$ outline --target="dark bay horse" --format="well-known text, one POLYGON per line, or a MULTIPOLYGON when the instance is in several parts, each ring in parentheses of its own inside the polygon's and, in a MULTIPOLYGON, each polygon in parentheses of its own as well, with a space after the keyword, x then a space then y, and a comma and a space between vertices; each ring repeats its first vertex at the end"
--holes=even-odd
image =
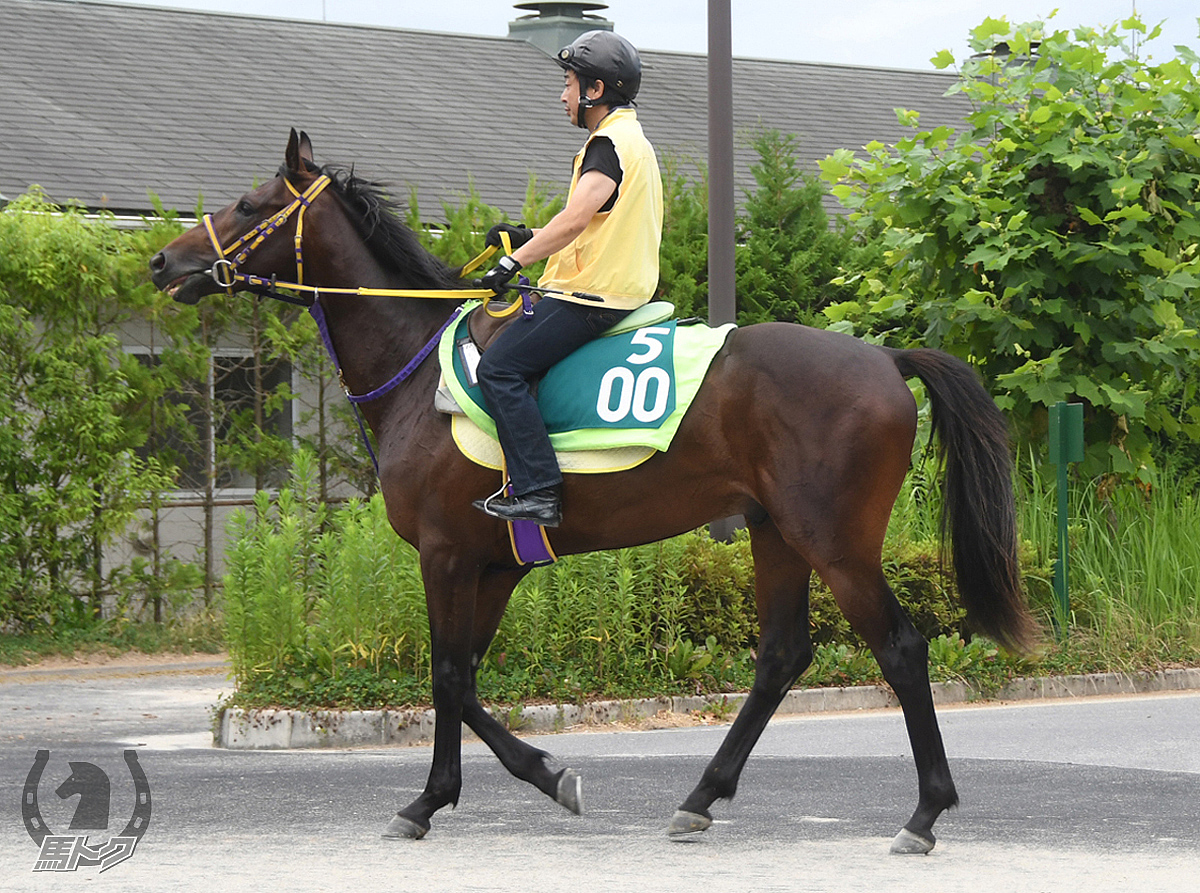
MULTIPOLYGON (((812 659, 807 612, 810 575, 816 570, 875 657, 902 707, 918 773, 918 805, 892 845, 894 852, 927 852, 934 846, 933 823, 958 800, 939 733, 928 677, 926 644, 896 600, 881 570, 881 549, 890 513, 910 463, 917 423, 916 406, 905 379, 918 376, 928 388, 944 466, 944 518, 959 587, 972 627, 1011 648, 1026 649, 1037 635, 1020 586, 1007 423, 968 365, 937 350, 886 350, 843 335, 787 324, 762 324, 734 330, 719 352, 671 447, 636 468, 609 475, 568 475, 564 489, 564 523, 552 536, 558 554, 628 547, 680 534, 720 518, 743 514, 750 528, 760 634, 754 685, 718 751, 670 822, 670 834, 706 830, 715 800, 734 797, 742 767, 773 712, 812 659)), ((505 525, 473 508, 471 502, 496 490, 498 475, 463 458, 451 437, 449 417, 433 409, 439 364, 427 360, 402 384, 361 407, 378 443, 380 482, 392 527, 418 550, 430 621, 435 738, 431 770, 423 792, 392 819, 383 836, 421 838, 436 810, 458 802, 461 786, 461 726, 465 721, 513 774, 578 813, 580 780, 572 769, 551 770, 546 753, 513 736, 478 702, 474 677, 514 589, 528 569, 515 563, 505 525)), ((456 302, 424 297, 384 297, 354 293, 355 288, 458 289, 464 285, 452 269, 422 249, 372 183, 315 166, 308 138, 293 131, 279 175, 175 240, 151 260, 153 282, 182 302, 193 303, 206 294, 233 290, 235 273, 315 286, 350 394, 365 395, 393 377, 447 321, 456 302)))

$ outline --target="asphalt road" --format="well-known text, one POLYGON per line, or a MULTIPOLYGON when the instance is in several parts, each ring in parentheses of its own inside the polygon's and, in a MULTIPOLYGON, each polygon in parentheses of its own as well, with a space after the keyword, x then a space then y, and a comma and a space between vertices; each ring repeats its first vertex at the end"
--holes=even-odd
POLYGON ((237 752, 211 748, 209 708, 232 684, 210 674, 0 676, 0 890, 216 890, 227 891, 385 889, 452 891, 676 891, 702 885, 714 891, 770 890, 825 891, 1193 891, 1200 875, 1200 693, 944 708, 938 712, 963 805, 937 822, 938 846, 929 857, 890 857, 888 843, 916 804, 915 776, 900 714, 891 710, 778 719, 769 727, 746 769, 737 799, 716 805, 714 827, 686 843, 666 838, 665 825, 725 733, 723 726, 637 732, 592 731, 541 737, 537 743, 583 774, 585 815, 577 818, 513 779, 479 743, 464 746, 464 792, 458 810, 438 813, 429 836, 420 842, 380 840, 379 833, 393 812, 420 792, 431 755, 427 747, 343 751, 237 752), (120 832, 132 811, 133 785, 121 752, 136 747, 154 796, 151 823, 132 857, 104 872, 89 866, 70 872, 33 872, 38 850, 22 824, 20 805, 25 779, 42 747, 51 751, 38 791, 42 816, 54 834, 66 834, 79 799, 59 800, 54 791, 71 773, 70 761, 92 762, 112 779, 109 830, 91 832, 93 844, 120 832))

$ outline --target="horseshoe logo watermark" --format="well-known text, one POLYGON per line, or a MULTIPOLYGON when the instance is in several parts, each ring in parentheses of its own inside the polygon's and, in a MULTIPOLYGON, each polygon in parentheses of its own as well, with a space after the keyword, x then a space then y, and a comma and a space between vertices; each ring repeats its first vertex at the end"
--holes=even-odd
MULTIPOLYGON (((130 858, 149 825, 152 807, 150 787, 135 750, 124 750, 123 755, 134 783, 135 797, 133 815, 121 833, 98 845, 89 844, 89 834, 54 834, 43 819, 38 801, 38 790, 43 772, 50 758, 50 750, 37 750, 34 763, 27 777, 22 794, 22 814, 26 829, 40 850, 32 871, 74 871, 81 867, 99 866, 101 873, 130 858)), ((54 792, 63 800, 77 795, 81 797, 68 830, 73 832, 107 830, 109 821, 110 783, 106 774, 92 763, 70 761, 71 774, 54 792)))

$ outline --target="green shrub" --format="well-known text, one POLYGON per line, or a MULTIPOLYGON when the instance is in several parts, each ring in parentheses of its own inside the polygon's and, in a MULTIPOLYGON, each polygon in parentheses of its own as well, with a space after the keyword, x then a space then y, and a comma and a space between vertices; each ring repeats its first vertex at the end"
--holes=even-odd
MULTIPOLYGON (((1197 242, 1200 237, 1200 147, 1194 135, 1200 104, 1200 56, 1185 46, 1176 47, 1177 56, 1158 63, 1129 51, 1126 35, 1158 35, 1135 15, 1105 28, 1058 29, 1050 22, 1013 23, 989 17, 969 35, 972 55, 962 61, 959 81, 949 90, 970 100, 963 128, 921 129, 916 112, 896 111, 912 133, 891 146, 872 141, 859 154, 841 148, 820 164, 833 192, 868 235, 885 234, 879 260, 844 281, 857 287, 858 298, 823 308, 835 329, 886 337, 891 344, 939 347, 973 362, 993 389, 1024 444, 1045 437, 1047 408, 1064 399, 1085 405, 1086 449, 1083 472, 1155 481, 1156 444, 1182 444, 1195 456, 1200 437, 1195 371, 1200 352, 1197 242)), ((943 69, 955 61, 946 50, 933 63, 943 69)))

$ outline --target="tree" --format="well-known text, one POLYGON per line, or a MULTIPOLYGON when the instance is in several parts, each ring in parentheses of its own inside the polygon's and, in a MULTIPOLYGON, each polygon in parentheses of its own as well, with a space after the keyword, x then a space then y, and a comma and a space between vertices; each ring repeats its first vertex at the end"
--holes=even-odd
MULTIPOLYGON (((885 231, 885 262, 846 281, 857 287, 858 299, 826 308, 836 327, 906 343, 915 330, 921 342, 951 351, 977 364, 1027 441, 1043 436, 1047 407, 1063 399, 1085 403, 1089 449, 1084 471, 1152 478, 1151 440, 1156 435, 1200 441, 1200 409, 1195 402, 1194 366, 1200 350, 1197 333, 1200 149, 1195 133, 1200 107, 1197 54, 1179 46, 1177 58, 1154 66, 1129 54, 1115 24, 1104 29, 1054 30, 1040 22, 1016 25, 990 18, 972 32, 971 46, 979 52, 961 65, 961 78, 951 91, 968 97, 972 107, 959 134, 947 127, 921 131, 915 112, 897 112, 914 134, 891 147, 873 142, 862 159, 842 150, 822 163, 823 173, 855 222, 885 231)), ((1119 27, 1144 35, 1147 28, 1134 16, 1119 27)), ((945 50, 932 60, 941 68, 954 62, 945 50)))
POLYGON ((160 464, 136 455, 138 437, 125 423, 123 412, 130 393, 117 341, 110 331, 123 315, 116 300, 126 246, 119 232, 106 223, 91 222, 75 210, 55 208, 36 190, 0 210, 0 482, 0 619, 26 627, 72 621, 85 623, 100 613, 103 598, 111 592, 101 559, 102 547, 125 529, 138 505, 170 480, 160 464))
POLYGON ((759 159, 751 168, 757 188, 748 194, 738 222, 737 279, 738 321, 743 324, 771 321, 823 324, 820 309, 833 300, 848 297, 853 292, 832 282, 850 261, 855 248, 841 227, 832 228, 822 202, 826 191, 819 179, 804 175, 796 158, 796 136, 766 129, 752 135, 751 143, 759 159))
POLYGON ((674 303, 678 317, 708 318, 708 187, 707 168, 697 163, 698 177, 693 180, 683 171, 689 160, 668 153, 663 158, 664 221, 660 254, 660 276, 655 298, 674 303))

